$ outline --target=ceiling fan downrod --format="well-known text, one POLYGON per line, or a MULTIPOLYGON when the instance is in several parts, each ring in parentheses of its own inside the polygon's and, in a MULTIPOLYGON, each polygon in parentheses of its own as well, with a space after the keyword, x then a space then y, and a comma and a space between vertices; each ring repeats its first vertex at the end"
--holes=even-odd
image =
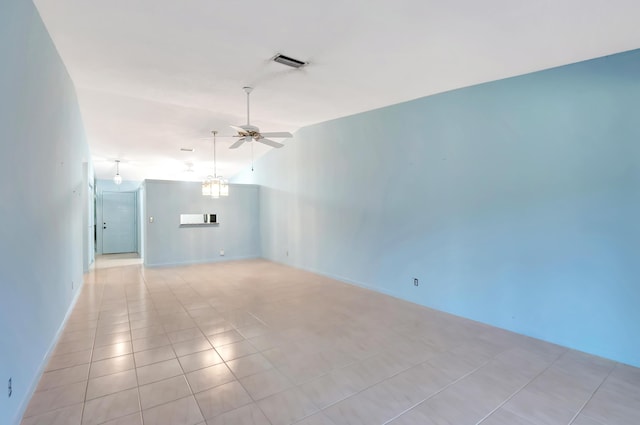
POLYGON ((251 92, 252 92, 253 88, 248 86, 246 86, 242 89, 246 92, 247 96, 247 126, 251 125, 250 124, 250 101, 249 97, 251 92))

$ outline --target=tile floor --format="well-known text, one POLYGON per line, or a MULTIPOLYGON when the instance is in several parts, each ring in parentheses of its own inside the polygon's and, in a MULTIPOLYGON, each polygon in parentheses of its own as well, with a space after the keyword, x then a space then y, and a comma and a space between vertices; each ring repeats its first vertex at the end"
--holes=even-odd
POLYGON ((116 267, 128 266, 133 265, 143 265, 143 260, 138 253, 123 253, 121 254, 113 254, 95 255, 95 261, 93 267, 97 269, 116 267))
POLYGON ((382 424, 583 425, 640 424, 640 369, 585 354, 448 315, 347 284, 261 260, 147 270, 139 265, 97 269, 87 275, 84 289, 26 411, 22 424, 197 425, 263 425, 382 424))

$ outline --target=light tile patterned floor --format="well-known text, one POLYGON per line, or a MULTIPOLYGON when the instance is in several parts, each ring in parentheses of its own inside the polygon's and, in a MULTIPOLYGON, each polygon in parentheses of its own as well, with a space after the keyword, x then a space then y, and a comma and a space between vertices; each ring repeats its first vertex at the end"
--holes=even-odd
POLYGON ((26 412, 22 424, 199 425, 375 424, 590 425, 640 424, 640 370, 438 312, 357 287, 262 260, 155 269, 132 266, 97 269, 87 275, 84 289, 26 412))

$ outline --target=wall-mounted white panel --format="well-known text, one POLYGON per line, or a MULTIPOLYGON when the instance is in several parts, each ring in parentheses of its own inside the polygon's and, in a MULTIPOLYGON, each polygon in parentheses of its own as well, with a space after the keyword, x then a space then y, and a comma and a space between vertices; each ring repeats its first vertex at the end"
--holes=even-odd
POLYGON ((205 213, 201 214, 180 214, 180 225, 198 225, 213 224, 217 224, 217 215, 209 213, 205 213))

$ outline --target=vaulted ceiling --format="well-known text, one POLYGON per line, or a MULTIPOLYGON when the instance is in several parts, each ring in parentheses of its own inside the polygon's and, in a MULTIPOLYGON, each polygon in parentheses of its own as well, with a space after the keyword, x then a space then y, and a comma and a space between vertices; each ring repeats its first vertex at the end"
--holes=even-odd
MULTIPOLYGON (((394 0, 321 0, 236 0, 112 0, 103 2, 80 0, 34 0, 75 84, 98 179, 113 177, 116 159, 122 160, 121 173, 125 179, 140 180, 146 178, 197 180, 210 173, 212 153, 211 129, 223 136, 235 134, 228 126, 246 123, 245 95, 242 86, 254 86, 251 107, 252 124, 264 131, 294 131, 300 127, 449 90, 629 50, 640 47, 640 3, 636 0, 540 0, 536 1, 490 0, 394 0), (270 61, 278 52, 310 63, 298 71, 270 61), (195 152, 181 152, 181 148, 194 148, 195 152)), ((218 138, 218 173, 228 177, 247 167, 251 160, 250 143, 236 150, 227 149, 234 138, 218 138)), ((252 142, 256 158, 272 149, 252 142)), ((286 144, 297 143, 295 138, 282 140, 286 144)))

